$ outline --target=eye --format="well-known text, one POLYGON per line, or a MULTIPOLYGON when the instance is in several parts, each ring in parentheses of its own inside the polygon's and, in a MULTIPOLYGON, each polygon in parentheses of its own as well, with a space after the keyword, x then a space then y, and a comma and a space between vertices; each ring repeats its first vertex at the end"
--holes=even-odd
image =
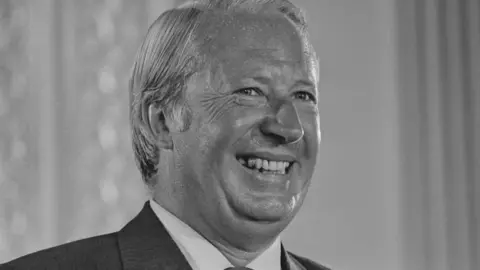
POLYGON ((258 96, 262 95, 262 94, 261 90, 255 87, 248 87, 250 88, 246 88, 240 89, 234 92, 237 94, 245 95, 250 96, 258 96))
POLYGON ((312 93, 304 91, 301 91, 294 93, 295 98, 301 99, 301 100, 305 101, 309 101, 315 103, 317 102, 315 97, 312 93))

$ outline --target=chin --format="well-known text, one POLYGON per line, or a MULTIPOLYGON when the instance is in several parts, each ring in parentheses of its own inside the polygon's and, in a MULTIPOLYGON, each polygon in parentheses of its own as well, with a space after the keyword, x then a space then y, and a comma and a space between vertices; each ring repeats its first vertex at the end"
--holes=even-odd
POLYGON ((251 241, 251 237, 261 238, 265 237, 265 241, 277 236, 291 221, 298 211, 306 194, 309 182, 302 167, 301 162, 286 155, 280 156, 269 155, 268 159, 275 159, 289 163, 282 167, 274 163, 271 167, 255 164, 244 155, 228 155, 224 160, 221 169, 221 175, 217 178, 220 182, 219 187, 224 199, 219 202, 223 224, 230 228, 226 230, 240 241, 245 238, 251 241), (270 171, 277 168, 277 172, 270 171))
POLYGON ((289 220, 294 214, 297 208, 297 198, 293 196, 287 198, 270 195, 249 195, 245 194, 237 197, 236 200, 232 200, 231 207, 234 212, 241 218, 253 223, 272 224, 289 220))
POLYGON ((248 249, 253 247, 251 245, 271 242, 280 235, 280 234, 290 223, 293 219, 301 205, 302 201, 301 196, 292 197, 290 203, 286 203, 283 199, 265 197, 261 199, 256 198, 254 199, 245 194, 240 196, 230 196, 233 198, 223 201, 222 209, 223 215, 225 235, 241 247, 248 249))
POLYGON ((221 179, 225 181, 222 185, 224 194, 226 198, 225 205, 228 209, 233 219, 237 220, 241 223, 253 226, 257 225, 262 226, 288 224, 295 214, 303 201, 303 198, 306 192, 303 183, 298 176, 295 183, 290 178, 294 173, 294 169, 288 174, 277 177, 271 175, 263 176, 256 172, 250 172, 242 168, 235 168, 230 167, 221 179))

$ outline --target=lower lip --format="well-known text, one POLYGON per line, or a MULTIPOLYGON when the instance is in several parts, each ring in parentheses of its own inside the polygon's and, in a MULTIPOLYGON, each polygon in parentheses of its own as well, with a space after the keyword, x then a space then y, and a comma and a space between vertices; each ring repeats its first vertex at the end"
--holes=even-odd
POLYGON ((232 173, 239 173, 240 182, 236 182, 232 183, 237 196, 232 197, 233 201, 246 201, 251 203, 233 203, 236 213, 241 216, 257 224, 268 224, 277 222, 284 217, 293 194, 292 190, 296 185, 291 182, 298 169, 298 163, 293 163, 286 174, 282 174, 262 173, 257 170, 250 169, 244 166, 234 157, 235 162, 243 169, 237 170, 233 170, 232 173), (240 183, 242 191, 237 190, 240 183))

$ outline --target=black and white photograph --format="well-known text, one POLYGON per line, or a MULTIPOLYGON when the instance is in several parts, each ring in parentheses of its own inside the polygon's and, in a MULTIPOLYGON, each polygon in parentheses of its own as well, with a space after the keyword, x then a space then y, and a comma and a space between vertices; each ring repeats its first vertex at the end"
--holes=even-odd
POLYGON ((480 270, 480 0, 0 0, 0 270, 428 270, 480 270))

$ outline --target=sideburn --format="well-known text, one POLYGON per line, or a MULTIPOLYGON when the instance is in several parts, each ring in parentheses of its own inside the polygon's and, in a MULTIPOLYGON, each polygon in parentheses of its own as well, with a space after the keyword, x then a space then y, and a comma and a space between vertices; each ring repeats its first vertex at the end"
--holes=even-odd
POLYGON ((187 102, 182 101, 180 102, 176 102, 170 112, 171 126, 167 127, 172 131, 177 132, 184 132, 190 128, 192 117, 192 113, 190 108, 187 103, 187 102))

